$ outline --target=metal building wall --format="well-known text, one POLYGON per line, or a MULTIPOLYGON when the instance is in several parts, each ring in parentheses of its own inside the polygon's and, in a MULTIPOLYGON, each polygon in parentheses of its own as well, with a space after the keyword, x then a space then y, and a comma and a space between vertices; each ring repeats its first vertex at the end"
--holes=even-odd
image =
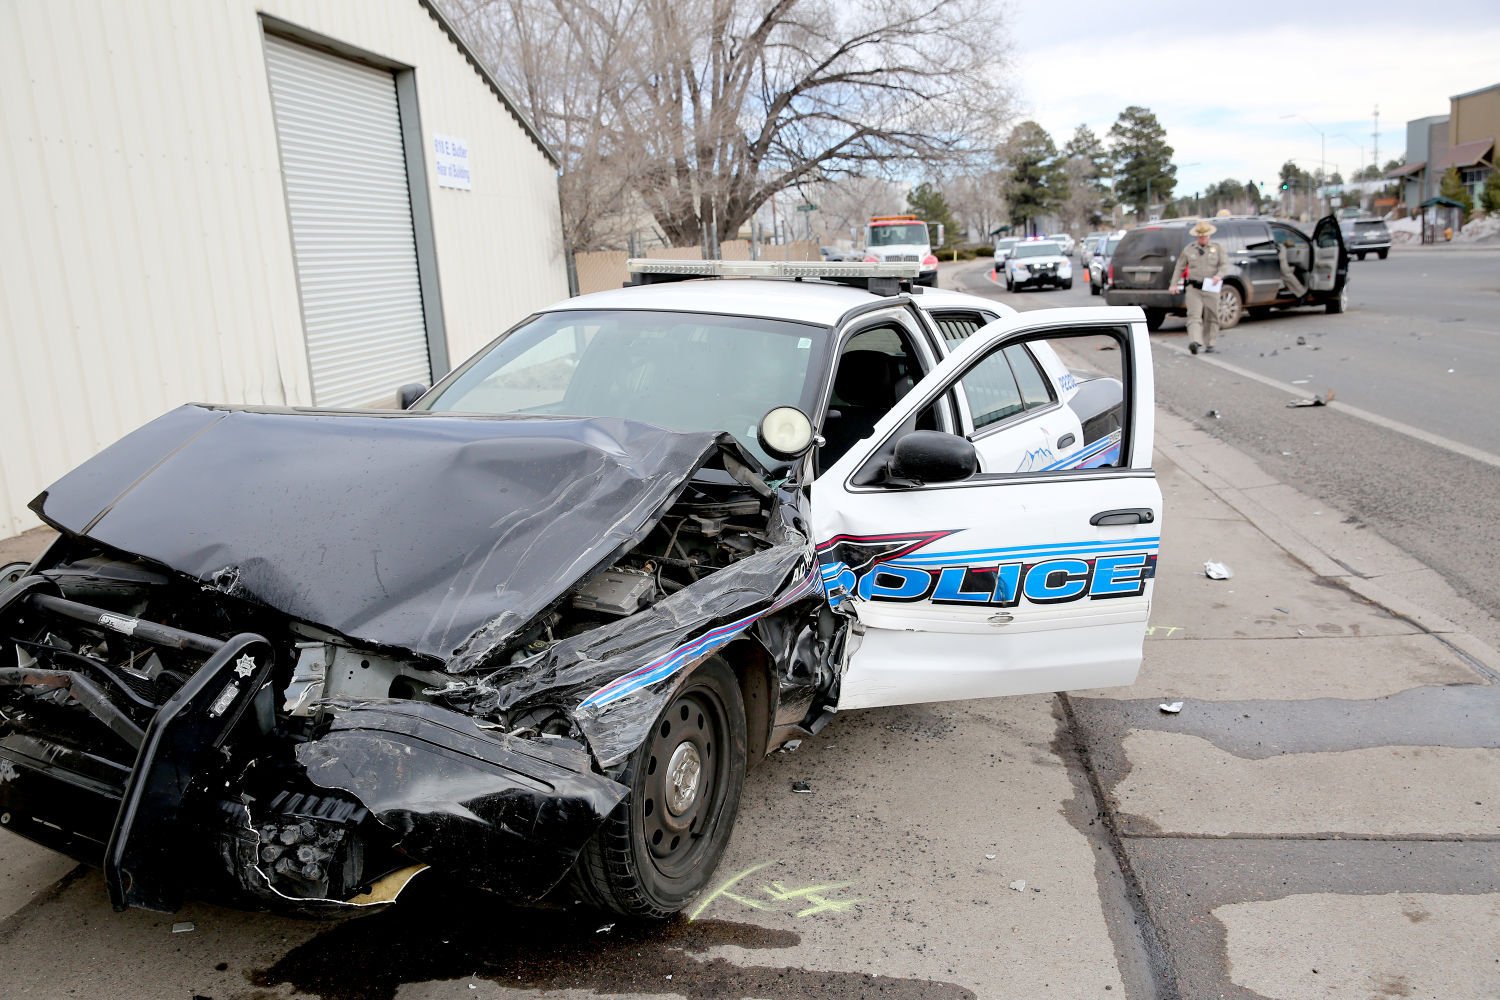
POLYGON ((415 70, 424 150, 435 133, 463 137, 470 147, 473 191, 438 188, 429 160, 427 190, 449 357, 458 362, 529 311, 567 294, 554 166, 417 0, 156 0, 143 6, 102 0, 0 0, 0 360, 0 537, 37 524, 24 504, 60 474, 130 430, 185 401, 213 401, 299 405, 311 402, 308 366, 265 63, 261 13, 415 70))

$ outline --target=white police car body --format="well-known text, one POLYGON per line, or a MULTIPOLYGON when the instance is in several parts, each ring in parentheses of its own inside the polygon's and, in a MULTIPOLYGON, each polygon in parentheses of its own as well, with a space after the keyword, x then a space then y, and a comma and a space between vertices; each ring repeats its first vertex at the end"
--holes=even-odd
POLYGON ((101 866, 114 904, 172 909, 189 893, 302 911, 392 898, 422 865, 447 870, 509 899, 535 901, 562 883, 600 907, 647 918, 679 912, 705 888, 728 841, 747 764, 853 708, 1131 684, 1139 667, 1160 535, 1161 495, 1151 467, 1154 383, 1144 314, 1128 307, 1015 312, 984 298, 911 287, 916 265, 637 262, 642 285, 565 300, 520 322, 400 413, 185 406, 149 424, 55 483, 34 505, 62 537, 0 600, 0 656, 22 665, 16 683, 0 688, 0 805, 17 833, 101 866), (1119 360, 1118 378, 1075 376, 1055 350, 1065 344, 1119 360), (5 721, 57 700, 76 674, 72 706, 13 733, 5 721), (678 280, 683 274, 798 276, 809 280, 678 280), (49 747, 81 747, 97 765, 86 774, 49 747), (287 860, 307 845, 317 863, 287 860))

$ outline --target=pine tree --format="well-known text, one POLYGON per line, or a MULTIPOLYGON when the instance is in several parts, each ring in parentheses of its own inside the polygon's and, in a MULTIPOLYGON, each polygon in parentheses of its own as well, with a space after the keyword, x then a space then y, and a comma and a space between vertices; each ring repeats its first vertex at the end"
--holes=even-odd
POLYGON ((1440 183, 1439 195, 1462 204, 1462 215, 1461 222, 1467 222, 1473 210, 1473 200, 1466 186, 1463 184, 1457 169, 1450 167, 1444 174, 1440 183))
POLYGON ((928 224, 931 237, 936 238, 936 230, 932 228, 935 224, 942 224, 945 229, 945 247, 960 239, 959 227, 943 194, 927 182, 922 182, 907 194, 908 209, 928 224))
POLYGON ((1064 183, 1058 163, 1058 152, 1052 139, 1043 127, 1032 121, 1025 121, 1017 126, 999 150, 999 157, 1005 168, 1005 190, 1011 222, 1029 232, 1032 221, 1049 212, 1061 202, 1064 183))
POLYGON ((1165 131, 1153 113, 1142 106, 1129 106, 1122 112, 1110 130, 1111 153, 1117 170, 1116 196, 1119 203, 1135 205, 1137 215, 1145 218, 1149 213, 1148 201, 1169 202, 1175 183, 1176 167, 1170 162, 1175 150, 1167 144, 1165 131))

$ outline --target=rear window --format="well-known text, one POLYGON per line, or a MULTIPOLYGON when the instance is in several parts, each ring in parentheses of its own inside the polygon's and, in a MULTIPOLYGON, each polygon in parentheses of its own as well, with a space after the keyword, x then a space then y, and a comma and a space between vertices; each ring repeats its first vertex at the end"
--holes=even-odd
POLYGON ((1376 220, 1365 222, 1355 222, 1355 231, 1363 233, 1380 233, 1382 234, 1386 232, 1386 226, 1383 221, 1376 220))
POLYGON ((1131 231, 1124 236, 1118 256, 1130 260, 1143 260, 1153 258, 1162 258, 1170 261, 1175 259, 1185 242, 1186 229, 1175 227, 1173 228, 1151 228, 1131 231))

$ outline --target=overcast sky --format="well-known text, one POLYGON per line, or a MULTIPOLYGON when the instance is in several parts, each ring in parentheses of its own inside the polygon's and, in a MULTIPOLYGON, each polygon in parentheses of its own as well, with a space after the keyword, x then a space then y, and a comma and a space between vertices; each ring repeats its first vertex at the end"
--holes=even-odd
POLYGON ((1379 162, 1403 155, 1407 120, 1449 113, 1449 97, 1500 83, 1500 6, 1493 3, 1428 4, 1374 0, 1368 2, 1173 4, 1014 0, 1008 5, 1014 30, 1015 90, 1022 116, 1040 122, 1060 148, 1083 123, 1103 139, 1126 105, 1150 108, 1164 127, 1178 167, 1176 195, 1190 194, 1226 177, 1273 184, 1282 162, 1293 157, 1306 169, 1314 169, 1320 157, 1347 175, 1372 158, 1373 109, 1379 105, 1379 162), (1161 12, 1181 10, 1164 21, 1161 12))

